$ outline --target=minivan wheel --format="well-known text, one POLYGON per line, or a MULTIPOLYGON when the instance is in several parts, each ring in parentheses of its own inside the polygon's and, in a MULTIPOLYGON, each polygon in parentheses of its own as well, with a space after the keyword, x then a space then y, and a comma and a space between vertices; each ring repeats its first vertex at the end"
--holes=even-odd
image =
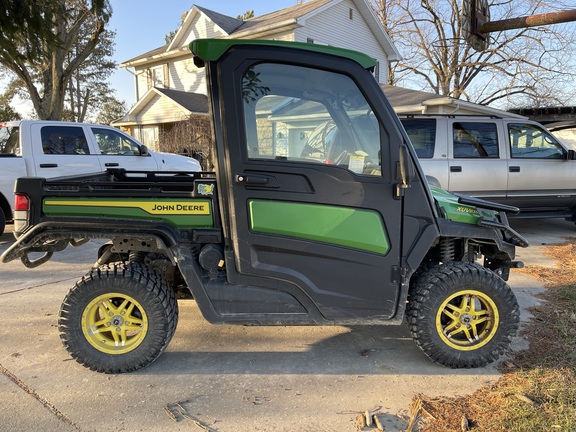
POLYGON ((469 368, 483 366, 498 359, 508 348, 518 328, 520 315, 518 303, 510 287, 495 273, 475 263, 451 262, 434 267, 420 277, 410 292, 407 316, 411 333, 417 344, 429 358, 442 365, 453 368, 469 368))

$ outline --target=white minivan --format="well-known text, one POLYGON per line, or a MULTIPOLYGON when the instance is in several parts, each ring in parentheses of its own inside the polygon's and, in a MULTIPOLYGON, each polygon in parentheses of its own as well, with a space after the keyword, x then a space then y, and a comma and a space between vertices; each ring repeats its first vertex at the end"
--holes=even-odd
POLYGON ((121 168, 140 171, 172 171, 180 173, 200 171, 201 167, 198 161, 192 158, 168 153, 153 152, 130 136, 116 128, 103 125, 55 121, 26 120, 0 123, 0 234, 4 231, 5 222, 12 219, 13 192, 15 180, 20 177, 35 176, 47 178, 104 171, 109 168, 121 168))

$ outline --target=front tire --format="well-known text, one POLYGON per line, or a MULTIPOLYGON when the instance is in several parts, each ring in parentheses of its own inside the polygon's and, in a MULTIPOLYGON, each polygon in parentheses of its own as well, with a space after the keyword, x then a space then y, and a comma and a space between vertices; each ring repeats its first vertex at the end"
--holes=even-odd
POLYGON ((451 262, 434 267, 420 277, 410 292, 407 316, 411 333, 417 344, 429 358, 442 365, 453 368, 468 368, 484 366, 496 360, 509 348, 512 338, 517 332, 520 317, 519 306, 513 293, 505 281, 489 270, 475 263, 451 262))
POLYGON ((97 268, 78 281, 65 298, 60 310, 59 327, 60 335, 65 347, 74 359, 84 366, 94 371, 106 373, 119 373, 130 372, 145 367, 154 361, 165 350, 175 331, 178 318, 178 307, 174 292, 163 278, 143 265, 136 263, 114 263, 97 268))

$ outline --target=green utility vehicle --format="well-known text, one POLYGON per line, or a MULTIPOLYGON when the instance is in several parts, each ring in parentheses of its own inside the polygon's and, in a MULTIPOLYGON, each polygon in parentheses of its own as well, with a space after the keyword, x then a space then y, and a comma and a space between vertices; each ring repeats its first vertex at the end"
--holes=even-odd
POLYGON ((19 258, 28 267, 38 266, 69 245, 77 246, 90 239, 106 239, 91 270, 77 282, 65 298, 60 311, 59 328, 64 345, 76 360, 92 370, 108 373, 128 372, 147 366, 163 352, 174 334, 178 316, 177 293, 185 289, 195 300, 205 319, 216 324, 269 325, 324 325, 401 324, 405 319, 418 346, 434 361, 453 368, 481 367, 505 353, 519 325, 519 306, 506 281, 510 269, 521 265, 515 259, 515 246, 527 246, 526 241, 509 227, 505 213, 518 209, 446 192, 428 185, 404 130, 373 76, 375 60, 359 53, 325 46, 258 40, 196 40, 191 45, 197 67, 206 67, 217 159, 217 172, 181 173, 108 171, 103 173, 58 179, 20 178, 15 188, 15 242, 2 256, 3 263, 19 258), (330 121, 338 135, 327 149, 309 145, 320 125, 330 121))

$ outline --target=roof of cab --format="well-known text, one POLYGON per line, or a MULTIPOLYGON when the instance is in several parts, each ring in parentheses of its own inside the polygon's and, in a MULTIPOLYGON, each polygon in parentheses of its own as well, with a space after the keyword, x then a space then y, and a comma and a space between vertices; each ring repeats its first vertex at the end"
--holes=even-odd
POLYGON ((350 59, 358 63, 367 70, 375 67, 377 63, 376 59, 362 53, 351 50, 329 46, 298 42, 293 42, 270 40, 220 39, 198 39, 193 41, 188 45, 194 55, 204 61, 216 61, 233 46, 251 45, 259 46, 282 47, 332 55, 350 59))

